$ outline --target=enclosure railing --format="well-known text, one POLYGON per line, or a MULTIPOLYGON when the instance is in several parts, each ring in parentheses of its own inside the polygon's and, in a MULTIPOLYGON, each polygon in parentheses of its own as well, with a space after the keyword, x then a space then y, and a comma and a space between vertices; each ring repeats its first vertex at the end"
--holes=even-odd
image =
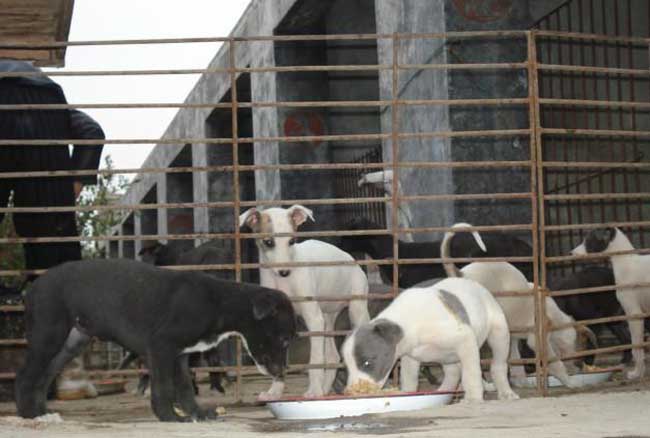
MULTIPOLYGON (((510 327, 513 332, 534 332, 538 349, 534 359, 512 360, 512 364, 536 364, 538 391, 545 395, 549 362, 646 346, 650 342, 578 352, 571 356, 549 357, 544 340, 551 331, 570 326, 551 326, 545 311, 546 297, 610 290, 614 286, 564 291, 549 291, 546 284, 547 266, 607 258, 602 255, 576 256, 546 254, 546 233, 570 230, 588 230, 606 225, 648 227, 650 221, 564 224, 546 225, 545 208, 548 201, 622 198, 647 199, 648 193, 548 194, 543 183, 548 169, 603 169, 640 170, 650 167, 647 162, 582 162, 544 161, 543 156, 546 136, 561 135, 590 138, 607 136, 649 138, 650 130, 620 130, 564 129, 544 127, 540 115, 542 106, 615 106, 643 111, 650 109, 650 102, 561 99, 540 98, 539 77, 541 72, 566 72, 607 76, 624 75, 648 78, 650 69, 610 68, 540 63, 537 50, 540 39, 567 41, 601 41, 610 44, 627 44, 646 47, 650 45, 649 38, 627 38, 536 30, 532 31, 496 31, 408 34, 312 35, 96 41, 81 41, 42 44, 0 42, 3 49, 35 49, 81 46, 135 45, 220 42, 228 67, 199 69, 60 71, 43 73, 50 77, 172 75, 178 74, 227 75, 231 92, 230 103, 121 103, 0 105, 0 110, 171 108, 187 109, 218 108, 230 110, 232 136, 220 138, 205 137, 108 139, 103 143, 121 145, 155 144, 160 147, 200 143, 215 147, 231 148, 232 165, 130 168, 92 171, 41 171, 0 173, 2 179, 32 177, 53 178, 86 175, 225 172, 232 176, 232 200, 217 202, 162 202, 97 206, 37 207, 1 207, 0 214, 100 211, 141 211, 180 208, 232 208, 232 232, 134 235, 68 236, 0 238, 0 244, 51 242, 102 241, 106 242, 205 239, 228 239, 234 241, 234 261, 229 263, 167 267, 180 270, 231 270, 240 281, 243 271, 263 267, 326 266, 348 264, 369 265, 393 265, 392 293, 363 295, 359 292, 346 297, 308 297, 294 300, 327 301, 394 298, 399 292, 398 279, 402 265, 441 263, 441 258, 411 259, 400 257, 398 243, 400 235, 407 233, 440 233, 452 230, 449 226, 399 227, 398 211, 400 204, 418 201, 528 201, 532 220, 513 224, 473 226, 467 229, 483 232, 529 232, 533 251, 531 257, 467 258, 450 259, 458 263, 483 260, 533 263, 533 289, 524 291, 495 292, 499 296, 535 296, 535 327, 510 327), (390 234, 393 242, 391 258, 348 262, 335 262, 270 264, 242 262, 242 242, 249 239, 287 234, 242 233, 237 225, 239 215, 245 208, 293 204, 314 205, 362 205, 379 202, 389 210, 387 229, 306 231, 294 233, 299 237, 325 237, 390 234), (241 73, 335 72, 375 71, 390 76, 390 99, 358 101, 323 101, 239 102, 237 78, 241 73), (240 176, 242 172, 332 170, 393 170, 392 194, 377 197, 282 199, 248 201, 240 199, 240 176), (384 126, 381 133, 242 137, 238 135, 238 108, 342 108, 346 107, 371 107, 390 110, 390 127, 384 126), (251 42, 328 41, 335 40, 368 40, 390 44, 392 62, 369 65, 237 66, 237 55, 244 45, 251 42), (450 71, 522 71, 526 78, 528 96, 480 99, 405 99, 400 97, 400 76, 405 72, 425 70, 450 71), (521 169, 529 173, 529 190, 517 192, 400 195, 397 186, 401 170, 414 168, 455 170, 462 169, 521 169), (381 141, 384 146, 384 163, 360 163, 240 164, 238 157, 240 145, 320 141, 381 141), (520 108, 528 114, 528 128, 453 131, 405 132, 400 129, 402 109, 413 106, 520 108), (446 140, 476 138, 520 138, 528 141, 528 159, 516 160, 416 162, 399 160, 404 140, 435 138, 446 140), (405 40, 432 40, 451 41, 519 40, 526 49, 525 59, 520 62, 412 64, 400 62, 405 40)), ((239 353, 236 366, 198 368, 204 371, 233 371, 237 373, 236 397, 241 398, 242 376, 256 374, 255 368, 243 366, 239 353)), ((98 141, 71 139, 29 140, 32 145, 92 145, 98 141)), ((342 367, 339 363, 290 365, 290 371, 342 367)), ((620 316, 580 322, 591 324, 650 316, 645 314, 620 316)), ((134 375, 144 370, 91 371, 90 375, 134 375)), ((40 274, 44 271, 1 270, 0 277, 40 274)), ((302 337, 346 335, 347 331, 307 332, 299 333, 302 337)), ((0 346, 25 346, 24 339, 0 339, 0 346)), ((0 312, 23 312, 22 305, 0 306, 0 312)), ((0 140, 0 147, 20 146, 25 140, 0 140)), ((40 73, 0 73, 0 77, 33 76, 40 73)), ((0 379, 14 379, 14 373, 0 373, 0 379)), ((647 248, 633 253, 650 253, 647 248)), ((636 284, 625 288, 648 287, 636 284)))

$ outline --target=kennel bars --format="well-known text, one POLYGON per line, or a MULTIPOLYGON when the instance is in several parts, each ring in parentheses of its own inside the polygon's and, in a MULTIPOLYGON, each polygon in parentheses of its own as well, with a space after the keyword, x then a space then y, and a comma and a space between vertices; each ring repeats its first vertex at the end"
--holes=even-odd
MULTIPOLYGON (((215 202, 168 202, 134 205, 111 205, 96 207, 1 207, 0 214, 100 210, 133 211, 179 208, 231 208, 235 232, 101 236, 91 239, 101 241, 216 239, 233 239, 235 260, 231 263, 169 267, 186 270, 231 270, 239 281, 243 270, 270 267, 301 266, 296 263, 269 265, 241 262, 241 240, 269 236, 262 233, 241 233, 237 226, 239 213, 248 207, 292 204, 319 205, 390 206, 390 222, 385 230, 333 230, 298 232, 297 237, 320 237, 391 234, 393 241, 393 259, 349 262, 361 265, 393 265, 393 293, 368 295, 369 300, 393 297, 398 293, 397 282, 400 265, 443 262, 440 258, 402 259, 398 253, 398 238, 402 233, 445 232, 451 228, 438 226, 403 228, 396 223, 399 204, 417 201, 525 200, 530 202, 531 222, 516 224, 475 226, 470 229, 482 232, 509 231, 529 233, 533 249, 533 257, 509 257, 483 260, 531 262, 534 266, 534 290, 520 291, 519 295, 534 294, 536 310, 535 327, 511 327, 512 332, 534 330, 539 349, 535 359, 517 361, 537 364, 538 390, 545 395, 549 361, 572 357, 549 358, 542 341, 550 331, 565 327, 551 327, 544 313, 545 297, 579 293, 593 293, 607 288, 567 291, 547 291, 546 286, 547 267, 573 262, 604 259, 597 255, 577 257, 560 254, 559 233, 581 236, 583 231, 604 225, 644 228, 650 225, 642 216, 634 220, 591 216, 592 222, 583 223, 585 216, 563 216, 552 208, 553 203, 567 202, 580 206, 589 201, 599 202, 605 210, 609 200, 630 199, 639 201, 638 211, 643 213, 642 201, 649 196, 638 183, 650 164, 633 158, 622 161, 572 161, 566 151, 564 155, 545 155, 551 148, 547 139, 562 135, 567 142, 594 141, 612 137, 632 139, 636 150, 640 150, 650 131, 639 129, 637 122, 630 126, 587 126, 578 129, 550 126, 543 122, 549 107, 560 107, 564 111, 580 109, 609 107, 632 112, 635 118, 649 115, 650 102, 629 100, 559 98, 542 94, 547 75, 553 73, 649 79, 650 70, 636 67, 566 65, 542 62, 545 41, 598 43, 649 48, 650 39, 543 30, 527 31, 490 31, 437 34, 411 34, 313 35, 73 42, 48 44, 1 43, 2 48, 38 49, 77 46, 222 42, 229 50, 228 68, 161 70, 122 70, 47 72, 49 76, 99 76, 201 74, 226 74, 230 79, 231 103, 88 104, 0 106, 0 110, 21 110, 82 108, 220 108, 230 110, 232 117, 232 136, 227 138, 151 138, 107 139, 104 144, 155 144, 159 146, 199 143, 232 149, 232 165, 134 169, 112 169, 111 173, 227 172, 232 176, 233 201, 215 202), (237 76, 243 73, 342 71, 369 71, 383 72, 391 76, 392 98, 373 101, 327 101, 237 102, 237 76), (290 199, 242 201, 239 195, 239 176, 243 171, 282 170, 346 170, 352 172, 363 170, 393 170, 392 195, 372 193, 365 197, 290 199), (391 109, 391 127, 388 133, 303 136, 239 137, 237 111, 241 108, 317 108, 370 106, 391 109), (389 64, 249 67, 235 65, 238 46, 251 42, 310 41, 316 40, 382 40, 391 44, 393 62, 389 64), (523 98, 460 99, 400 99, 399 94, 399 74, 410 70, 469 71, 523 71, 527 78, 528 96, 523 98), (530 189, 526 191, 495 193, 398 195, 399 171, 410 168, 437 169, 494 169, 519 168, 529 172, 530 189), (324 142, 341 140, 380 141, 390 145, 392 159, 378 162, 267 164, 241 165, 238 160, 239 144, 324 142), (528 111, 529 128, 455 131, 405 132, 400 131, 400 110, 409 106, 428 106, 467 107, 521 107, 528 111), (468 40, 519 39, 526 45, 526 58, 523 62, 455 64, 407 64, 399 61, 401 43, 412 39, 468 40), (420 162, 400 161, 401 142, 411 139, 510 138, 528 139, 529 159, 519 160, 420 162), (566 184, 573 184, 567 175, 571 169, 588 170, 606 191, 557 193, 557 188, 548 188, 548 175, 557 172, 566 184), (619 193, 604 182, 606 172, 623 172, 626 189, 619 193)), ((101 170, 12 173, 0 173, 0 178, 42 177, 48 178, 109 173, 101 170)), ((242 366, 240 345, 237 366, 199 369, 203 371, 236 371, 238 378, 235 391, 239 397, 243 376, 257 374, 255 368, 242 366)), ((88 239, 77 236, 53 237, 43 238, 1 238, 0 244, 35 242, 80 241, 88 239)), ((342 364, 293 364, 289 371, 338 367, 342 364)), ((97 141, 59 140, 33 140, 31 144, 93 144, 97 141)), ((594 352, 605 353, 649 346, 650 341, 642 344, 602 348, 594 352)), ((91 371, 90 375, 134 375, 143 370, 91 371)), ((644 314, 585 321, 589 324, 650 316, 644 314)), ((332 336, 346 334, 339 332, 302 332, 299 336, 332 336)), ((3 270, 0 276, 17 276, 41 271, 3 270)), ((0 346, 20 346, 26 343, 21 339, 2 339, 0 346)), ((0 312, 23 312, 19 306, 0 306, 0 312)), ((0 140, 2 146, 18 145, 20 141, 0 140)), ((333 297, 313 297, 308 300, 333 301, 333 297)), ((13 379, 14 373, 1 373, 0 379, 13 379)), ((583 351, 571 357, 588 356, 595 351, 583 351)), ((1 76, 20 76, 26 74, 4 73, 1 76)), ((475 259, 459 258, 455 262, 467 262, 475 259)), ((359 294, 346 299, 364 299, 359 294)), ((649 253, 645 248, 634 253, 649 253)), ((315 265, 342 264, 322 262, 315 265)), ((501 295, 517 295, 512 291, 501 295)))

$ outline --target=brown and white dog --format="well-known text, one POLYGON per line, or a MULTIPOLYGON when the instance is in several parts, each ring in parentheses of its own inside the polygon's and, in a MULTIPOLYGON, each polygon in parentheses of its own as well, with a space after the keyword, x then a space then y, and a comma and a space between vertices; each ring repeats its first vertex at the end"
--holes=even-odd
MULTIPOLYGON (((353 256, 326 242, 311 239, 300 243, 292 234, 308 219, 314 220, 312 211, 300 205, 295 205, 287 209, 281 208, 272 208, 261 211, 252 208, 241 214, 239 220, 239 226, 247 225, 254 233, 285 233, 289 236, 271 236, 256 239, 260 263, 269 264, 299 262, 354 262, 353 256)), ((354 295, 366 295, 368 291, 368 283, 366 275, 358 265, 335 265, 331 266, 311 266, 260 268, 260 280, 262 286, 281 290, 290 297, 330 297, 354 295)), ((346 306, 346 301, 332 302, 302 301, 293 303, 296 313, 302 316, 309 331, 333 331, 336 317, 346 306)), ((310 337, 310 364, 339 362, 340 358, 333 337, 310 337)), ((311 369, 309 373, 309 386, 305 396, 310 397, 322 396, 329 392, 335 379, 336 369, 311 369)), ((366 300, 352 300, 349 305, 349 314, 353 328, 370 320, 366 300)), ((271 400, 279 397, 284 389, 284 382, 275 379, 270 389, 258 397, 262 400, 271 400)))

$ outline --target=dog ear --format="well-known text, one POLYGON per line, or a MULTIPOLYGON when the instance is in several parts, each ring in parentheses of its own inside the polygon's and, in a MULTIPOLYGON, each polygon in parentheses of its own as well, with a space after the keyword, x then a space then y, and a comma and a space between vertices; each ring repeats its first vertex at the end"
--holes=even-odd
POLYGON ((243 227, 244 225, 248 226, 252 230, 259 229, 259 225, 261 221, 261 213, 254 207, 239 215, 239 228, 243 227))
POLYGON ((388 320, 384 319, 379 319, 374 324, 373 331, 392 345, 396 345, 403 338, 404 334, 401 328, 396 324, 388 320))
POLYGON ((278 302, 275 296, 267 292, 263 292, 258 294, 253 298, 252 302, 253 306, 252 307, 253 315, 256 320, 261 320, 276 315, 278 310, 278 302))
POLYGON ((303 206, 299 205, 294 205, 288 209, 288 213, 289 217, 295 228, 297 228, 308 219, 310 219, 315 222, 315 220, 313 216, 313 212, 309 209, 303 206))

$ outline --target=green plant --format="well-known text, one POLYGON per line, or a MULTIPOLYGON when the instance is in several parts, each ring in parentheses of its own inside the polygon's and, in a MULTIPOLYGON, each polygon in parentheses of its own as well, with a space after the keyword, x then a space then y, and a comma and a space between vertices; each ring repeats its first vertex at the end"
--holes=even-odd
MULTIPOLYGON (((111 172, 114 167, 112 158, 108 154, 105 158, 105 168, 108 172, 98 174, 98 184, 84 187, 77 202, 81 206, 108 206, 125 193, 130 183, 123 175, 118 175, 111 172)), ((125 212, 118 210, 90 210, 77 212, 77 224, 80 235, 84 237, 94 237, 110 235, 111 229, 121 221, 125 212)), ((97 240, 84 240, 82 246, 83 258, 99 258, 105 256, 105 247, 100 246, 97 240)))

